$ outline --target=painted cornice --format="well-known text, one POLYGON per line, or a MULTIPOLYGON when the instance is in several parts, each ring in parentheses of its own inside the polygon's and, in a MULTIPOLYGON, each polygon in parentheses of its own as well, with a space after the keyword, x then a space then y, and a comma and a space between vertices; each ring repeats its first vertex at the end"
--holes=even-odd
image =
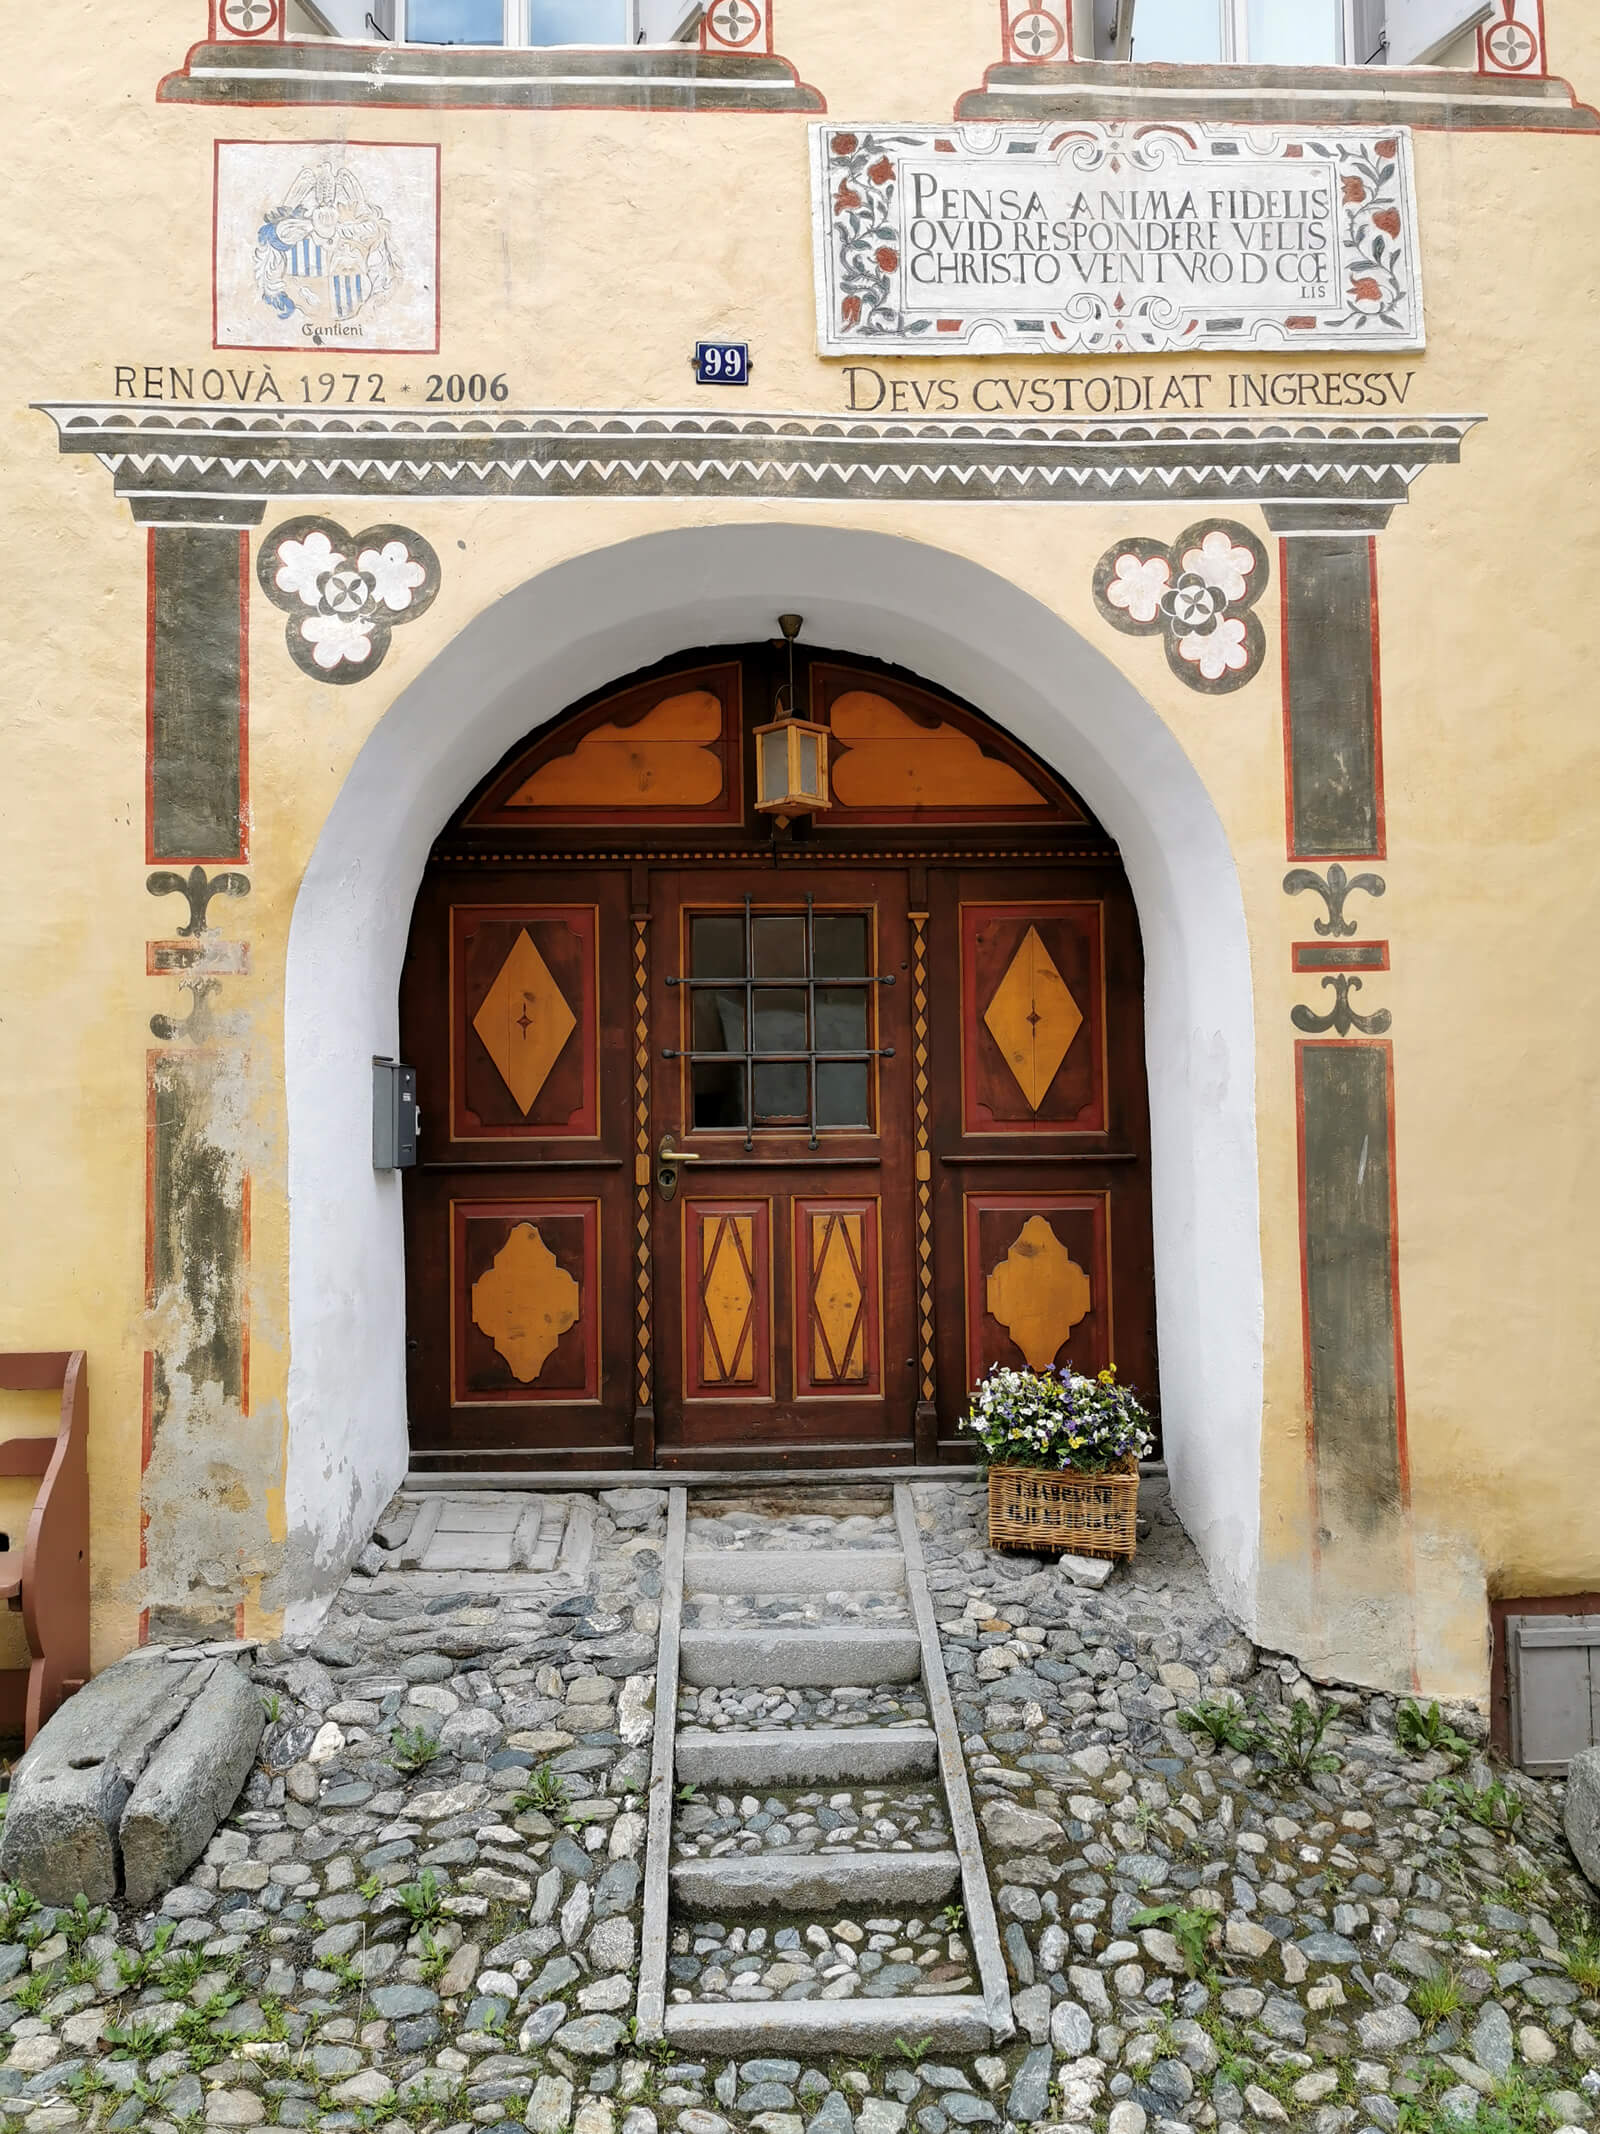
POLYGON ((1090 504, 1105 502, 1259 505, 1279 532, 1378 529, 1427 466, 1457 464, 1465 436, 1483 417, 1471 415, 1041 421, 771 413, 539 410, 425 417, 412 410, 317 411, 287 407, 58 402, 36 404, 56 425, 61 453, 97 458, 141 524, 257 525, 269 502, 288 499, 683 498, 1090 504))

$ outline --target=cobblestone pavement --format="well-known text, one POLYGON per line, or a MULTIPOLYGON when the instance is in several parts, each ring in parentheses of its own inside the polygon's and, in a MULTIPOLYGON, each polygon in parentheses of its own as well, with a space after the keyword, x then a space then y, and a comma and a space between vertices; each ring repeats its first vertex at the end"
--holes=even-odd
MULTIPOLYGON (((543 2134, 933 2134, 1048 2123, 1134 2134, 1304 2126, 1313 2134, 1517 2134, 1593 2123, 1600 2092, 1600 1949, 1591 1897, 1559 1836, 1559 1788, 1488 1768, 1476 1751, 1407 1753, 1392 1698, 1312 1687, 1289 1662, 1256 1652, 1218 1611, 1157 1481, 1144 1494, 1150 1528, 1135 1565, 1092 1594, 1037 1561, 987 1552, 976 1486, 918 1488, 927 1567, 1007 1952, 1019 2035, 1007 2051, 947 2065, 910 2036, 882 2060, 809 2064, 768 2054, 701 2065, 632 2042, 665 1497, 640 1488, 591 1499, 593 1544, 555 1568, 398 1572, 372 1551, 306 1652, 264 1647, 255 1670, 270 1716, 259 1769, 203 1861, 153 1914, 50 1913, 0 1889, 0 2128, 321 2126, 429 2133, 520 2121, 543 2134), (1296 1698, 1331 1714, 1319 1741, 1293 1734, 1296 1698), (1199 1708, 1222 1743, 1177 1723, 1199 1708)), ((672 1922, 669 1992, 734 2001, 971 1990, 961 1911, 932 1917, 672 1922)), ((678 1850, 914 1848, 944 1841, 941 1795, 915 1783, 752 1794, 708 1788, 678 1806, 678 1850)), ((716 1728, 920 1721, 920 1691, 684 1691, 683 1721, 716 1728)), ((882 1548, 893 1535, 886 1518, 743 1520, 736 1507, 692 1523, 691 1547, 882 1548)), ((508 1564, 555 1556, 536 1511, 508 1564)), ((379 1529, 403 1561, 405 1510, 379 1529)))

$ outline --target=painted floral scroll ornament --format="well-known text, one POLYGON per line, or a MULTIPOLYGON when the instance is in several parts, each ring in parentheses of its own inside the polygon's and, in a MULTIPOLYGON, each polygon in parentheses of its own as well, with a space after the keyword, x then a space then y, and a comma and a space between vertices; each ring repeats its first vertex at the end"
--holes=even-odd
POLYGON ((1298 1030, 1313 1035, 1322 1035, 1331 1030, 1341 1038, 1347 1037, 1353 1029, 1365 1035, 1382 1035, 1391 1028, 1392 1018, 1388 1009, 1378 1009, 1369 1015, 1356 1012, 1350 1004, 1350 992, 1362 989, 1361 977, 1340 972, 1323 978, 1322 986, 1334 992, 1334 1006, 1325 1014, 1318 1015, 1309 1005, 1297 1004, 1291 1011, 1291 1021, 1298 1030))
POLYGON ((353 536, 330 520, 311 514, 285 522, 263 542, 256 573, 267 598, 289 615, 286 631, 288 650, 300 669, 318 681, 341 684, 356 682, 375 670, 388 650, 393 627, 420 617, 436 598, 442 578, 438 559, 430 544, 412 530, 396 525, 378 525, 353 536))
POLYGON ((1188 529, 1169 545, 1144 537, 1131 538, 1107 551, 1096 568, 1092 590, 1101 615, 1117 629, 1132 635, 1162 635, 1169 666, 1186 684, 1205 693, 1224 694, 1245 686, 1259 672, 1265 655, 1265 635, 1254 609, 1267 584, 1269 569, 1265 546, 1246 528, 1233 522, 1207 520, 1188 529))

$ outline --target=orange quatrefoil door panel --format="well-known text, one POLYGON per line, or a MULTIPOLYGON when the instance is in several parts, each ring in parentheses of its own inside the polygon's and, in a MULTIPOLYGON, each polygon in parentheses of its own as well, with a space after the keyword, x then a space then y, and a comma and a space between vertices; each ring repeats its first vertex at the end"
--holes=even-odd
POLYGON ((755 1466, 929 1461, 967 1455, 958 1428, 972 1382, 990 1365, 1117 1367, 1153 1399, 1156 1381, 1140 941, 1116 850, 1066 787, 982 717, 900 674, 822 652, 798 657, 797 708, 831 728, 831 806, 779 830, 754 808, 754 729, 777 715, 788 657, 762 645, 682 659, 597 696, 510 753, 441 835, 418 898, 401 990, 402 1047, 420 1077, 420 1163, 406 1178, 408 1400, 414 1459, 423 1467, 755 1466))

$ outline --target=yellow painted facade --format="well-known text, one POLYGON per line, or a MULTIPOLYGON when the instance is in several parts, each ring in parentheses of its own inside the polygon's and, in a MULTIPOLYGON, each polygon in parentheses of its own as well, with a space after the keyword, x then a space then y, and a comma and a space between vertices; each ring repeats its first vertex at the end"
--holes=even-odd
MULTIPOLYGON (((416 408, 432 374, 504 376, 511 408, 713 412, 688 380, 691 344, 709 333, 752 344, 751 410, 846 416, 845 365, 817 356, 803 112, 338 108, 157 102, 156 86, 206 33, 198 0, 111 0, 91 17, 21 9, 7 26, 6 133, 25 204, 11 217, 1 349, 0 582, 7 584, 0 1083, 6 1094, 0 1334, 10 1348, 86 1347, 90 1359, 95 1659, 103 1666, 197 1582, 265 1629, 308 1585, 287 1509, 292 1349, 284 997, 296 896, 342 787, 388 712, 475 619, 554 568, 651 534, 789 525, 891 536, 997 576, 1094 648, 1174 735, 1219 818, 1237 873, 1251 970, 1260 1293, 1238 1307, 1261 1331, 1259 1550, 1249 1628, 1332 1675, 1407 1679, 1393 1642, 1317 1595, 1310 1491, 1293 1006, 1329 997, 1290 957, 1322 907, 1287 895, 1280 544, 1251 502, 930 503, 879 498, 350 498, 335 487, 272 500, 249 541, 249 897, 227 910, 226 935, 249 940, 249 972, 219 982, 229 1062, 212 1093, 215 1143, 248 1182, 248 1412, 210 1392, 174 1399, 141 1487, 146 1357, 172 1343, 182 1294, 145 1301, 150 1017, 190 1012, 176 976, 147 973, 147 942, 175 937, 184 902, 146 889, 147 535, 93 456, 63 456, 41 402, 111 404, 172 398, 171 370, 230 373, 219 406, 254 400, 266 371, 290 406, 348 370, 343 355, 212 347, 212 184, 216 140, 437 143, 441 147, 440 351, 359 358, 392 406, 416 408), (254 586, 259 539, 296 512, 415 528, 441 559, 439 596, 354 686, 322 686, 286 656, 284 617, 254 586), (1096 562, 1129 534, 1168 539, 1213 508, 1253 529, 1272 557, 1261 673, 1229 696, 1199 694, 1171 672, 1159 642, 1110 630, 1092 595, 1096 562)), ((1362 911, 1362 936, 1390 941, 1393 970, 1368 973, 1353 1006, 1392 1014, 1396 1218, 1415 1677, 1431 1693, 1487 1695, 1487 1596, 1600 1591, 1600 1337, 1590 1297, 1600 1245, 1593 824, 1600 801, 1590 584, 1600 537, 1600 423, 1590 386, 1600 134, 1418 126, 1413 139, 1427 319, 1425 354, 871 358, 886 384, 950 380, 969 415, 980 380, 1208 375, 1204 413, 1228 416, 1229 379, 1374 370, 1404 381, 1404 414, 1480 416, 1454 464, 1423 467, 1377 542, 1387 895, 1362 911)), ((839 124, 945 121, 997 57, 993 0, 931 0, 870 12, 822 0, 776 22, 776 46, 839 124)), ((1585 0, 1545 0, 1549 63, 1583 101, 1600 101, 1600 21, 1585 0)), ((1375 1612, 1412 1616, 1411 1596, 1377 1590, 1375 1612)), ((529 698, 524 729, 562 708, 529 698)), ((472 780, 439 795, 440 825, 472 780)))

